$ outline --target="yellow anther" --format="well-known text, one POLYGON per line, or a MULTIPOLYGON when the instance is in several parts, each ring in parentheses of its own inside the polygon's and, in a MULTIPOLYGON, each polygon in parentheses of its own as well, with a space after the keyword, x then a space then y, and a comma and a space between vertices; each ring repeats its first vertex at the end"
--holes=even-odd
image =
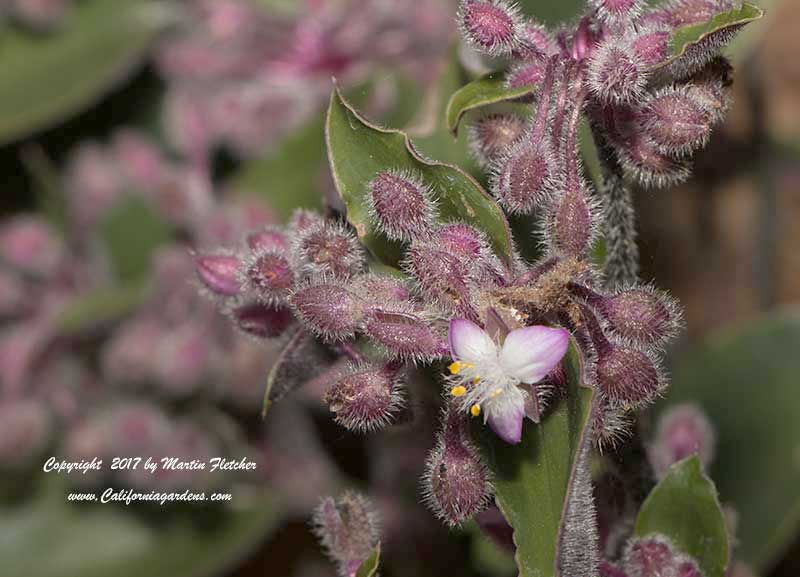
POLYGON ((450 390, 451 395, 455 397, 459 397, 463 396, 467 392, 465 387, 463 386, 455 386, 450 390))
POLYGON ((478 384, 480 381, 480 376, 475 376, 472 380, 472 384, 478 384))
POLYGON ((495 398, 501 394, 502 394, 503 390, 502 388, 497 388, 490 394, 490 398, 495 398))
POLYGON ((455 361, 449 365, 449 369, 451 374, 455 375, 459 373, 463 368, 471 368, 475 366, 473 364, 460 361, 455 361))
POLYGON ((479 404, 473 404, 470 409, 470 412, 473 417, 475 417, 479 416, 481 412, 481 408, 479 404))

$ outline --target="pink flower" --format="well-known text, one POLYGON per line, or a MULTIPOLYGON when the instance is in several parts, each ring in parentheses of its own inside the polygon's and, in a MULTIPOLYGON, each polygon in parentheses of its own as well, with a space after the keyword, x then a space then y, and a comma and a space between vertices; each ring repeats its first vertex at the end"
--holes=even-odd
POLYGON ((450 352, 455 362, 450 365, 452 376, 450 393, 459 400, 461 407, 475 416, 482 414, 495 433, 508 443, 515 444, 521 440, 522 424, 525 414, 525 392, 519 385, 537 383, 556 367, 565 354, 569 343, 569 333, 563 329, 540 326, 530 326, 510 331, 502 345, 495 342, 490 335, 474 323, 464 319, 455 319, 450 322, 449 335, 450 352))

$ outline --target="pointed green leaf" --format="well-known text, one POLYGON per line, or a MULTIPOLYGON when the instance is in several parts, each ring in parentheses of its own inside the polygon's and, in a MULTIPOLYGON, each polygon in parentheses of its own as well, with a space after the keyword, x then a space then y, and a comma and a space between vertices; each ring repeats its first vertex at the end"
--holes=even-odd
POLYGON ((517 445, 509 445, 494 435, 488 427, 477 424, 481 450, 492 472, 497 504, 514 530, 514 540, 517 546, 516 559, 521 577, 551 577, 555 576, 559 535, 562 527, 562 514, 567 496, 573 467, 589 424, 593 394, 590 389, 581 387, 581 363, 578 351, 573 344, 565 357, 564 364, 568 384, 564 396, 553 403, 539 425, 526 420, 522 441, 517 445))
POLYGON ((693 456, 673 465, 664 478, 653 490, 642 505, 635 524, 635 535, 643 537, 656 533, 667 537, 677 549, 696 560, 705 577, 724 577, 729 555, 728 531, 714 484, 704 472, 697 456, 693 456))
POLYGON ((354 227, 361 241, 385 264, 396 265, 402 253, 401 245, 391 242, 380 234, 370 221, 367 208, 367 184, 381 171, 392 169, 407 169, 418 173, 434 190, 438 200, 441 221, 461 220, 482 229, 501 258, 510 261, 512 243, 508 224, 500 208, 479 184, 469 175, 457 167, 429 160, 420 155, 406 134, 400 131, 380 128, 369 123, 345 101, 337 88, 333 91, 327 118, 326 133, 329 160, 337 189, 347 208, 347 218, 354 227))
POLYGON ((447 106, 446 115, 448 128, 452 133, 456 134, 463 115, 472 110, 499 103, 515 100, 533 93, 537 88, 536 84, 517 88, 507 88, 505 84, 505 74, 497 72, 492 72, 464 86, 452 95, 447 106))
POLYGON ((361 565, 356 573, 356 577, 373 577, 376 575, 379 568, 380 558, 380 543, 378 543, 369 556, 361 565))
POLYGON ((172 229, 143 198, 131 195, 119 202, 104 218, 100 225, 101 238, 108 253, 118 281, 122 284, 140 281, 145 278, 150 269, 151 258, 156 250, 170 241, 172 237, 172 229))
POLYGON ((761 18, 764 12, 760 7, 745 2, 740 6, 715 15, 705 22, 684 26, 675 30, 670 38, 669 49, 669 58, 655 67, 662 68, 671 64, 685 55, 691 55, 692 50, 699 48, 705 43, 714 41, 714 39, 734 33, 746 25, 761 18))
POLYGON ((716 430, 716 450, 710 473, 717 484, 722 502, 733 504, 739 516, 736 555, 764 574, 794 540, 800 527, 800 389, 797 385, 800 370, 800 309, 790 309, 726 330, 676 361, 673 370, 673 383, 663 409, 680 402, 696 402, 708 415, 716 430))
POLYGON ((164 26, 166 19, 155 10, 161 6, 142 0, 82 0, 74 3, 62 29, 44 34, 7 26, 0 33, 0 93, 0 144, 9 142, 55 124, 87 108, 125 77, 145 56, 148 47, 156 32, 164 26))

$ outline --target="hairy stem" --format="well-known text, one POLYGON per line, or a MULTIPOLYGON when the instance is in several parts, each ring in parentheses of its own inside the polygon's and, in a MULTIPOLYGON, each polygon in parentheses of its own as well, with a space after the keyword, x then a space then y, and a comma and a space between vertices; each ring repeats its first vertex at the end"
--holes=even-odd
POLYGON ((621 285, 631 285, 637 282, 639 277, 639 252, 636 240, 636 221, 631 192, 624 180, 623 171, 616 154, 599 131, 593 130, 602 168, 602 180, 600 188, 604 214, 603 231, 606 244, 605 281, 607 287, 611 288, 621 285))

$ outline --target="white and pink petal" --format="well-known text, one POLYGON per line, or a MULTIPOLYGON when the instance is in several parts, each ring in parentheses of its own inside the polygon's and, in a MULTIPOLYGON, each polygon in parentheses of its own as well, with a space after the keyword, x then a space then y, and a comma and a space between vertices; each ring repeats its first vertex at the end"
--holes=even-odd
POLYGON ((449 344, 452 357, 456 360, 471 363, 477 363, 487 358, 497 355, 497 346, 492 339, 481 327, 466 319, 454 319, 450 321, 449 334, 449 344))
POLYGON ((566 353, 569 343, 569 334, 565 329, 542 326, 530 326, 511 331, 507 336, 500 353, 500 364, 507 373, 522 382, 530 384, 540 381, 557 366, 566 353))

